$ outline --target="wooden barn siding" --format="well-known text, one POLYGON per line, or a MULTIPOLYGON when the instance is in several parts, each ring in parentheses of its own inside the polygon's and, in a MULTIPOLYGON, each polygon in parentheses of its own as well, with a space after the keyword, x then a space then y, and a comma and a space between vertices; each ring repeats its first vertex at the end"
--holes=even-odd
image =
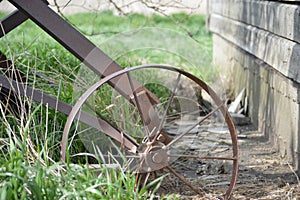
POLYGON ((282 2, 254 0, 209 0, 209 4, 208 27, 213 34, 214 46, 214 62, 221 67, 224 78, 237 94, 245 86, 249 97, 249 115, 259 131, 263 132, 270 140, 281 154, 290 160, 299 170, 300 130, 300 60, 300 1, 282 2))
POLYGON ((227 18, 241 22, 262 29, 280 36, 300 43, 300 33, 299 35, 300 27, 299 25, 300 21, 299 17, 300 13, 300 9, 298 5, 289 4, 285 4, 272 1, 243 0, 211 0, 211 4, 213 5, 213 13, 218 14, 227 18))
POLYGON ((279 71, 286 76, 300 83, 300 69, 299 65, 300 55, 300 19, 300 7, 295 5, 283 4, 275 2, 262 1, 236 0, 212 0, 212 13, 210 17, 210 30, 224 37, 228 40, 250 53, 261 59, 279 71))

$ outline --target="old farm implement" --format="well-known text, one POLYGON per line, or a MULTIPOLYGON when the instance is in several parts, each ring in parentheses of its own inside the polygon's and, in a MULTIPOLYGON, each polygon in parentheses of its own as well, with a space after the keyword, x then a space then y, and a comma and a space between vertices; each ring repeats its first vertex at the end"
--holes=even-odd
MULTIPOLYGON (((117 159, 121 157, 126 159, 127 169, 136 174, 141 185, 145 184, 151 176, 167 172, 185 187, 190 189, 200 194, 212 192, 217 188, 222 190, 224 199, 229 199, 231 195, 236 182, 238 169, 238 153, 237 138, 235 128, 225 105, 211 88, 201 80, 189 73, 180 69, 163 65, 146 65, 122 69, 119 65, 51 9, 46 1, 40 0, 8 0, 18 9, 1 20, 0 37, 2 38, 29 18, 63 46, 84 64, 92 70, 95 76, 102 77, 83 92, 74 105, 67 104, 40 90, 34 89, 17 77, 9 76, 5 73, 0 76, 1 92, 1 101, 16 106, 12 93, 45 105, 68 116, 61 142, 61 158, 63 162, 76 162, 76 156, 101 154, 106 160, 111 155, 117 159), (77 152, 73 154, 69 149, 73 144, 73 138, 79 136, 90 154, 77 152)), ((13 64, 1 54, 1 68, 8 68, 13 64)), ((94 158, 89 158, 87 162, 95 163, 94 158)))

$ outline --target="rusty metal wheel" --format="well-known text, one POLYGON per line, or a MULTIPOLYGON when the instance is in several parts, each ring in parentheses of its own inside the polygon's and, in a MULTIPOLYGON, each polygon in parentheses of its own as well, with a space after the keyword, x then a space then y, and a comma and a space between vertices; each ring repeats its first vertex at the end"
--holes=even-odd
POLYGON ((170 174, 163 182, 161 192, 177 192, 188 193, 192 191, 203 195, 209 193, 229 200, 236 182, 238 170, 238 151, 236 130, 224 104, 212 89, 199 79, 191 74, 180 69, 162 65, 145 65, 122 70, 103 78, 92 86, 82 95, 74 106, 69 116, 65 127, 61 144, 61 150, 62 160, 72 162, 82 157, 90 163, 97 163, 101 157, 101 162, 109 162, 113 159, 121 164, 126 160, 125 168, 135 173, 140 179, 141 185, 145 185, 154 174, 156 176, 166 172, 170 174), (119 83, 124 84, 133 92, 130 96, 122 95, 115 90, 119 83), (86 152, 79 151, 77 147, 80 143, 85 146, 86 152), (108 83, 112 81, 116 83, 113 87, 108 83), (87 114, 94 117, 87 119, 87 114), (136 84, 136 79, 142 86, 136 84))

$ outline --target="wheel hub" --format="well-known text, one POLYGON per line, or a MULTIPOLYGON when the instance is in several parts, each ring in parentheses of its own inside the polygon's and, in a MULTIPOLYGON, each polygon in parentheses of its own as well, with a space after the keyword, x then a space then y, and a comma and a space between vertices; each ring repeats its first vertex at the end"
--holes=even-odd
POLYGON ((168 166, 168 159, 167 150, 164 144, 157 142, 157 143, 147 146, 144 147, 142 152, 140 153, 140 157, 141 163, 140 161, 141 166, 140 173, 145 173, 154 171, 159 170, 167 166, 168 166))

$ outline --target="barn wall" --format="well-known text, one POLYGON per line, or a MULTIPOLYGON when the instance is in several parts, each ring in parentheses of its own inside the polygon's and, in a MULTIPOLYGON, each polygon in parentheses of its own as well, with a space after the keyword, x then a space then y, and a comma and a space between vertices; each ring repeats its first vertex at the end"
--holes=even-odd
POLYGON ((299 94, 300 90, 300 1, 288 1, 284 2, 274 1, 250 0, 209 0, 209 4, 208 27, 213 34, 214 48, 214 62, 221 68, 222 74, 226 79, 236 94, 245 86, 249 102, 249 115, 258 129, 268 137, 278 151, 299 169, 300 132, 299 128, 300 124, 300 106, 299 108, 300 99, 299 94))

